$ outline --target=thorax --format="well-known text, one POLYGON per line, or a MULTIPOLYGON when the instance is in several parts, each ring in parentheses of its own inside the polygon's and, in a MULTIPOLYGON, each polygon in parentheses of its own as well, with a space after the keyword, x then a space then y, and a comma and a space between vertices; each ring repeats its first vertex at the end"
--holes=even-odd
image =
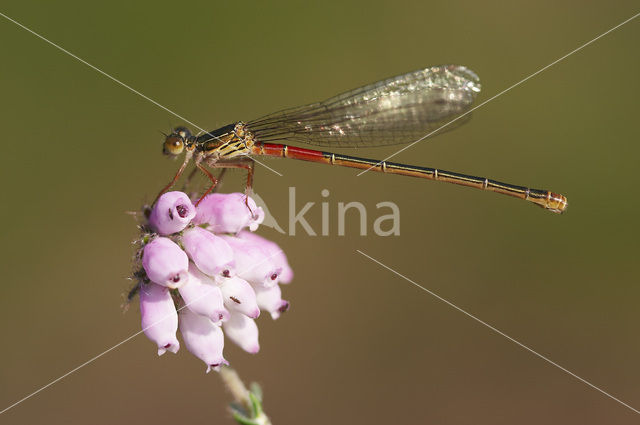
POLYGON ((196 150, 201 158, 205 160, 219 161, 248 155, 254 143, 254 139, 252 133, 247 130, 246 126, 242 121, 237 123, 228 125, 207 133, 197 138, 196 145, 196 150))

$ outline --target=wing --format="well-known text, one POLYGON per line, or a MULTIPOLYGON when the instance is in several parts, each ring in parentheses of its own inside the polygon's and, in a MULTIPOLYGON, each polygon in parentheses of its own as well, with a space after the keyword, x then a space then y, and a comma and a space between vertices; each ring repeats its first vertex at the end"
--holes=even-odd
MULTIPOLYGON (((336 96, 321 102, 283 110, 246 123, 248 128, 258 140, 266 142, 276 140, 298 142, 321 146, 348 147, 394 145, 408 143, 423 137, 468 111, 481 88, 478 76, 466 67, 454 65, 443 65, 428 68, 386 79, 336 96)), ((459 126, 471 118, 469 113, 443 128, 439 133, 459 126)))

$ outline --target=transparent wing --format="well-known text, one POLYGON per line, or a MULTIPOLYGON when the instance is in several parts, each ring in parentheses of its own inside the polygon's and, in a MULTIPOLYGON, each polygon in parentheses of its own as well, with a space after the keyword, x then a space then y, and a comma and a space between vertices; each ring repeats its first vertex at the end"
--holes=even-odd
MULTIPOLYGON (((321 102, 283 110, 246 123, 247 127, 256 136, 257 140, 265 142, 279 140, 305 143, 322 146, 349 147, 390 145, 408 143, 426 135, 467 111, 481 88, 478 76, 466 67, 454 65, 441 65, 432 67, 383 80, 336 96, 321 102)), ((440 131, 447 131, 460 125, 470 118, 469 113, 440 131)))

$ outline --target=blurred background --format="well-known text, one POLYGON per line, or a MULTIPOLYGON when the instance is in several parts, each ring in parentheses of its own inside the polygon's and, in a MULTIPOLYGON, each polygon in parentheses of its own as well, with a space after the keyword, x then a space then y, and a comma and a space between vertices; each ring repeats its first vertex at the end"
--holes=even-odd
MULTIPOLYGON (((477 110, 466 126, 420 143, 395 157, 395 161, 443 168, 563 193, 570 199, 569 211, 560 217, 521 201, 456 186, 369 172, 358 178, 354 170, 276 159, 268 162, 282 177, 258 166, 255 188, 281 226, 288 224, 288 187, 296 187, 297 211, 307 202, 316 202, 305 217, 319 234, 322 220, 320 202, 329 202, 330 235, 310 237, 299 226, 294 237, 264 227, 259 233, 280 243, 297 275, 283 291, 292 309, 275 322, 265 315, 259 319, 262 351, 254 357, 227 343, 225 354, 244 379, 263 385, 266 409, 275 424, 384 423, 465 424, 637 424, 637 414, 355 252, 360 250, 471 313, 635 408, 640 408, 638 236, 638 94, 640 19, 636 19, 477 110), (372 227, 382 201, 395 202, 401 210, 400 236, 376 237, 372 227), (359 200, 369 212, 367 237, 360 235, 356 213, 348 216, 346 236, 337 236, 337 204, 359 200)), ((430 1, 225 2, 37 1, 4 0, 1 11, 200 126, 212 129, 237 120, 248 120, 279 109, 315 101, 390 76, 441 63, 465 64, 480 75, 483 88, 480 103, 639 12, 635 1, 442 2, 430 1)), ((4 344, 0 360, 1 410, 140 330, 137 304, 123 315, 123 294, 127 289, 137 223, 126 213, 151 200, 179 166, 161 155, 162 133, 183 122, 4 19, 0 19, 2 155, 2 218, 0 326, 4 344)), ((230 399, 218 377, 185 350, 158 358, 154 345, 141 334, 3 414, 0 422, 10 424, 233 423, 225 408, 230 399)), ((397 147, 358 150, 358 156, 384 158, 397 147)), ((240 190, 244 174, 229 173, 223 191, 240 190)))

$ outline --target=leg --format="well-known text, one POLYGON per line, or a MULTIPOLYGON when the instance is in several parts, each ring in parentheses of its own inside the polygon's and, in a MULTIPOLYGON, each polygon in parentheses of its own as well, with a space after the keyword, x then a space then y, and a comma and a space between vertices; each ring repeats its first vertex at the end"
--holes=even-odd
POLYGON ((218 185, 214 188, 213 192, 217 192, 221 185, 222 181, 222 180, 227 170, 226 168, 223 168, 219 174, 217 178, 218 182, 218 185))
POLYGON ((183 163, 176 174, 170 182, 170 183, 165 186, 156 197, 152 204, 152 207, 156 203, 160 196, 169 190, 177 181, 184 171, 188 163, 191 159, 193 155, 193 151, 191 150, 186 152, 185 157, 183 163))
POLYGON ((205 196, 211 192, 215 187, 217 185, 218 181, 202 164, 198 163, 196 163, 197 168, 201 170, 210 180, 212 184, 210 186, 203 194, 195 204, 196 208, 197 207, 199 203, 203 200, 205 196))
POLYGON ((222 168, 224 173, 224 170, 231 168, 239 168, 247 170, 247 179, 245 189, 245 204, 251 213, 254 214, 249 206, 248 202, 248 198, 252 190, 254 170, 255 162, 249 158, 239 158, 232 161, 224 162, 220 162, 208 164, 213 168, 222 168))
MULTIPOLYGON (((183 186, 182 192, 187 192, 189 188, 191 181, 195 175, 199 170, 200 169, 196 166, 188 176, 183 186)), ((227 169, 222 169, 222 170, 219 174, 216 179, 218 183, 215 187, 212 192, 216 192, 220 187, 222 182, 223 177, 227 169)))
POLYGON ((187 192, 189 188, 191 181, 195 175, 198 170, 198 168, 197 167, 192 170, 192 171, 187 177, 183 186, 182 191, 183 192, 187 192))

